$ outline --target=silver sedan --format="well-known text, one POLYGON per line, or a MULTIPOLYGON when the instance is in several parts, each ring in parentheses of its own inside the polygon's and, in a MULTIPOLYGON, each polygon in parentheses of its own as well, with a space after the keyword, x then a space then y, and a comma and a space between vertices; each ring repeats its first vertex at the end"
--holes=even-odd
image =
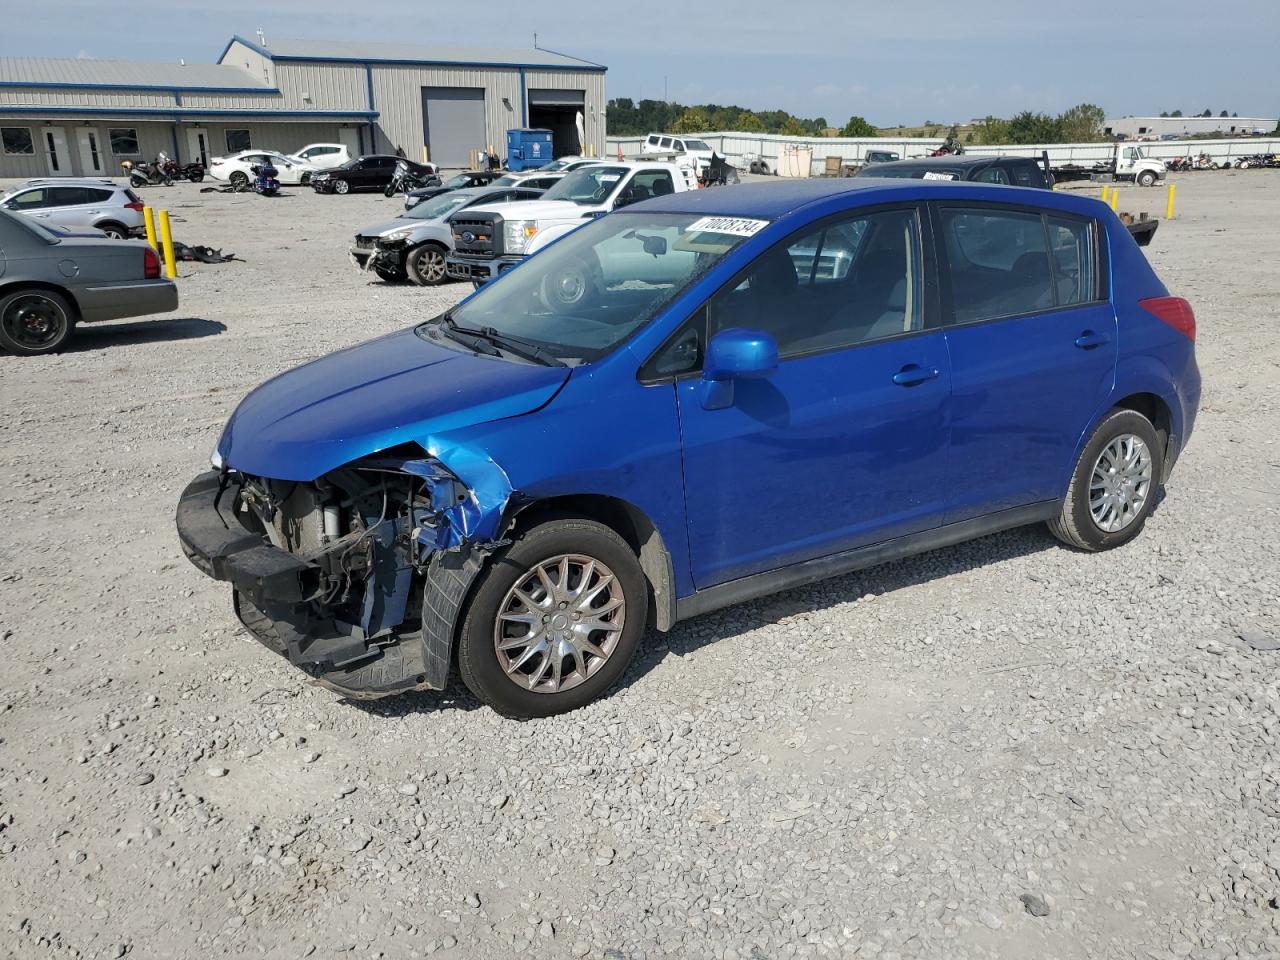
POLYGON ((166 312, 178 308, 177 285, 163 277, 159 256, 145 241, 107 239, 99 233, 88 235, 47 228, 28 219, 0 210, 0 348, 19 355, 37 355, 55 352, 65 344, 77 323, 87 323, 166 312))

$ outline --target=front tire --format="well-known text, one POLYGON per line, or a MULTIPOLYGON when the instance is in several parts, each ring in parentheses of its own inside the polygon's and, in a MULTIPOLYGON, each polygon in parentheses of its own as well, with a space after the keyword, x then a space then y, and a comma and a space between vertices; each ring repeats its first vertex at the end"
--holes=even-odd
POLYGON ((346 195, 350 190, 350 185, 347 181, 339 179, 334 182, 334 192, 340 195, 346 195))
POLYGON ((635 653, 644 630, 648 603, 647 586, 634 551, 617 533, 602 524, 584 519, 557 519, 534 526, 497 554, 481 575, 462 624, 458 656, 461 678, 477 697, 502 714, 517 718, 545 717, 577 709, 596 699, 618 680, 635 653))
POLYGON ((21 289, 0 297, 0 347, 16 355, 33 356, 58 352, 71 335, 75 323, 73 310, 67 299, 58 293, 44 289, 21 289))
POLYGON ((1138 185, 1144 187, 1149 187, 1155 184, 1157 178, 1154 172, 1150 171, 1143 171, 1138 178, 1138 185))
POLYGON ((1154 506, 1162 483, 1164 444, 1152 423, 1142 414, 1126 409, 1115 409, 1106 415, 1095 430, 1077 462, 1060 515, 1048 524, 1052 533, 1065 543, 1083 550, 1095 552, 1120 546, 1139 535, 1154 506))
POLYGON ((447 275, 445 253, 443 249, 432 244, 425 244, 409 251, 406 260, 406 268, 409 279, 418 286, 434 286, 442 284, 448 279, 447 275))

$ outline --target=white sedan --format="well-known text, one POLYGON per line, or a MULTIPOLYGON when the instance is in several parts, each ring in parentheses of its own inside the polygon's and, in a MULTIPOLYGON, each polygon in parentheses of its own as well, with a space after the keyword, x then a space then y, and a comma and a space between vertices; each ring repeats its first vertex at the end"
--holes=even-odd
POLYGON ((312 175, 320 169, 316 165, 272 151, 250 149, 225 157, 216 157, 211 159, 208 172, 214 179, 240 185, 251 183, 256 177, 250 167, 269 163, 277 169, 277 177, 283 184, 306 184, 312 175))

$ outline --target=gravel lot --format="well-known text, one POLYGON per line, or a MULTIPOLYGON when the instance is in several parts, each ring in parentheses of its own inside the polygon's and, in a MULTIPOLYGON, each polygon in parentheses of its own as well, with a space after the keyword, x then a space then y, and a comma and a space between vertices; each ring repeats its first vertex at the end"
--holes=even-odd
MULTIPOLYGON (((432 315, 464 291, 384 285, 356 273, 344 256, 352 232, 399 209, 381 196, 322 197, 295 188, 276 200, 153 187, 146 198, 173 211, 178 239, 233 250, 247 262, 181 267, 181 308, 173 317, 86 328, 60 357, 0 360, 0 485, 6 534, 0 541, 0 634, 8 664, 0 700, 0 955, 23 957, 292 957, 925 958, 1280 957, 1280 650, 1280 512, 1278 172, 1182 175, 1177 221, 1162 225, 1149 255, 1170 288, 1194 301, 1205 390, 1197 431, 1143 537, 1100 557, 1065 550, 1042 528, 1017 530, 707 616, 651 638, 615 694, 571 716, 519 724, 498 718, 461 689, 357 705, 335 698, 251 640, 233 618, 228 590, 198 574, 180 554, 172 522, 178 492, 205 461, 232 406, 255 383, 300 362, 432 315)), ((1163 192, 1121 188, 1121 208, 1163 211, 1163 192)))

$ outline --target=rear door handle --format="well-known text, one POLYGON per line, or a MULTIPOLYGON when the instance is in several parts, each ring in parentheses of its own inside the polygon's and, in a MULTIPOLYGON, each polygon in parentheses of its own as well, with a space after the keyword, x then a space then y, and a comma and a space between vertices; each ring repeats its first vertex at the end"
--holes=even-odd
POLYGON ((1109 338, 1102 334, 1097 333, 1091 330, 1087 330, 1075 339, 1074 343, 1077 348, 1087 350, 1092 349, 1107 343, 1109 338))
POLYGON ((918 385, 938 377, 940 372, 935 368, 925 368, 915 364, 908 364, 892 377, 892 382, 897 385, 907 387, 918 385))

